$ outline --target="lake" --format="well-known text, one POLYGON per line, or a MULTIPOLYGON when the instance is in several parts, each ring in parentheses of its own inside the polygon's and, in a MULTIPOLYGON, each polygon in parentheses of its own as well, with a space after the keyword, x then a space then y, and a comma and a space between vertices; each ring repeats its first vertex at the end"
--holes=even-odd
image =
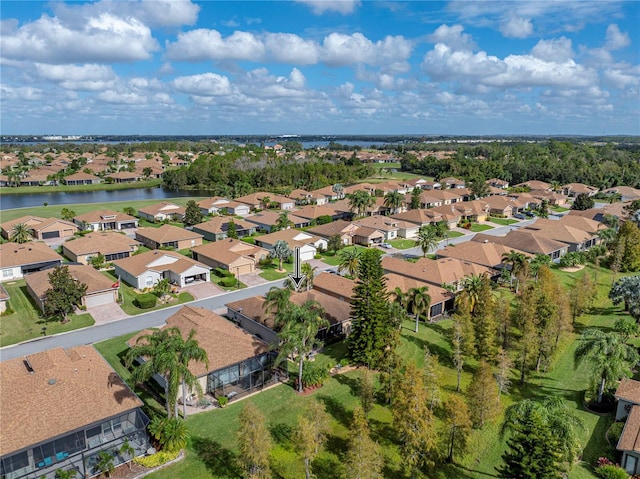
POLYGON ((108 190, 77 192, 58 192, 3 195, 0 189, 0 210, 29 207, 42 206, 45 202, 50 205, 95 203, 125 201, 150 200, 160 200, 179 197, 212 196, 212 191, 186 190, 176 191, 166 190, 160 187, 154 188, 140 188, 116 190, 108 190))

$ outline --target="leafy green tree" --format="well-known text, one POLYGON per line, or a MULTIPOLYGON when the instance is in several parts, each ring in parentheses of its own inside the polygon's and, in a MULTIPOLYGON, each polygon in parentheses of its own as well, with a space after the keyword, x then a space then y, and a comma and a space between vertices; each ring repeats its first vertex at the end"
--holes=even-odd
POLYGON ((330 429, 330 417, 321 403, 317 401, 311 401, 303 413, 299 418, 294 436, 296 448, 303 457, 305 468, 305 478, 310 479, 313 477, 311 465, 313 461, 319 453, 327 439, 327 435, 330 429))
POLYGON ((203 221, 204 216, 202 212, 195 201, 196 200, 189 200, 186 204, 185 213, 183 219, 183 223, 186 227, 190 227, 200 223, 203 221))
POLYGON ((571 207, 572 210, 585 210, 593 208, 595 203, 592 197, 589 196, 585 193, 579 193, 576 197, 571 207))
POLYGON ((495 376, 498 387, 498 403, 502 394, 508 392, 511 384, 511 370, 513 367, 513 362, 507 350, 501 348, 498 353, 497 360, 497 372, 495 376))
POLYGON ((432 411, 441 404, 440 381, 441 379, 438 370, 438 362, 437 357, 432 354, 427 346, 425 346, 424 357, 424 366, 423 368, 424 382, 426 390, 426 396, 429 407, 432 411))
POLYGON ((282 211, 278 216, 276 220, 275 227, 277 230, 281 230, 289 228, 291 226, 293 226, 293 222, 289 219, 289 212, 287 211, 282 211))
POLYGON ((584 423, 566 401, 556 396, 549 396, 541 400, 525 399, 513 404, 506 409, 500 431, 501 435, 510 432, 515 432, 518 426, 534 415, 538 416, 551 431, 553 435, 558 441, 558 447, 561 453, 562 460, 568 464, 572 464, 578 457, 581 451, 580 435, 584 430, 584 423))
POLYGON ((640 271, 640 228, 633 221, 625 221, 622 225, 619 230, 616 238, 612 245, 612 251, 619 256, 619 271, 628 272, 640 271))
POLYGON ((102 253, 98 253, 97 255, 91 257, 88 261, 90 265, 99 270, 100 269, 105 266, 105 257, 102 253))
POLYGON ((474 427, 482 427, 488 422, 494 419, 498 414, 500 409, 499 404, 497 384, 493 374, 491 366, 482 360, 478 366, 467 391, 467 401, 474 427))
POLYGON ((614 324, 614 331, 620 334, 622 341, 626 343, 629 339, 637 337, 640 331, 640 325, 636 321, 625 318, 619 318, 614 324))
POLYGON ((568 292, 569 306, 571 312, 572 322, 575 323, 576 319, 590 309, 594 302, 597 294, 597 289, 590 276, 584 273, 580 278, 576 280, 568 292))
POLYGON ((48 275, 50 287, 45 293, 44 313, 47 318, 58 318, 63 323, 68 322, 68 315, 74 311, 76 307, 82 303, 82 299, 85 295, 87 290, 87 285, 75 279, 71 274, 68 266, 58 266, 51 271, 48 275))
POLYGON ((360 406, 356 406, 353 413, 353 420, 351 425, 347 451, 344 463, 345 471, 343 479, 383 479, 383 474, 384 458, 381 453, 380 447, 376 442, 371 439, 365 411, 360 406))
POLYGON ((337 183, 332 186, 332 191, 337 195, 338 199, 342 198, 342 197, 344 193, 344 189, 342 185, 343 184, 337 183))
POLYGON ((513 427, 512 433, 507 442, 507 449, 503 455, 504 466, 496 468, 501 478, 508 479, 561 479, 563 471, 559 446, 559 439, 555 437, 547 424, 537 411, 535 411, 513 427))
POLYGON ((518 292, 518 285, 521 274, 528 266, 528 260, 526 256, 522 253, 511 250, 511 251, 502 255, 502 262, 505 266, 512 265, 509 269, 510 273, 510 284, 512 287, 514 278, 517 278, 515 289, 516 295, 518 292))
POLYGON ((32 239, 32 235, 30 227, 25 223, 19 223, 13 226, 9 239, 12 242, 20 244, 26 243, 32 239))
POLYGON ((304 361, 317 345, 316 338, 319 330, 329 326, 329 321, 323 318, 324 311, 320 304, 314 301, 307 301, 300 306, 293 304, 283 312, 276 313, 276 323, 283 325, 278 335, 280 340, 279 353, 275 363, 279 363, 289 355, 296 356, 298 365, 298 392, 302 392, 304 387, 302 377, 304 361))
POLYGON ((345 271, 350 277, 354 278, 358 276, 361 259, 361 254, 359 249, 353 247, 340 251, 339 256, 340 261, 338 267, 338 272, 342 272, 345 271))
POLYGON ((75 211, 69 209, 65 207, 64 206, 61 210, 61 218, 64 220, 68 221, 72 221, 73 219, 76 215, 75 211))
POLYGON ((278 271, 284 271, 283 266, 283 261, 287 260, 292 256, 293 252, 289 247, 286 241, 282 240, 275 241, 275 243, 272 250, 269 253, 270 257, 278 260, 279 264, 278 271))
POLYGON ((163 449, 171 452, 175 452, 185 448, 190 434, 185 422, 177 416, 173 417, 166 417, 156 416, 149 425, 149 432, 158 442, 163 449))
POLYGON ((113 455, 108 452, 103 450, 98 453, 96 457, 97 461, 95 467, 100 473, 105 475, 106 477, 110 477, 114 470, 115 470, 114 459, 113 455))
POLYGON ((421 201, 422 189, 418 187, 416 187, 412 189, 410 199, 410 209, 419 209, 421 204, 421 201))
POLYGON ((548 218, 549 216, 549 204, 548 200, 544 199, 543 199, 537 209, 537 215, 542 218, 548 218))
MULTIPOLYGON (((187 395, 186 390, 187 384, 191 390, 194 390, 194 385, 198 385, 195 389, 199 395, 202 391, 196 377, 190 372, 189 363, 202 363, 208 369, 209 362, 207 353, 199 344, 195 337, 196 331, 192 329, 185 340, 180 335, 180 340, 176 340, 176 354, 181 366, 179 370, 183 402, 183 418, 187 419, 186 402, 187 395)), ((175 415, 177 418, 177 410, 175 415)))
POLYGON ((462 282, 463 289, 456 298, 456 305, 462 316, 468 316, 470 323, 473 327, 473 337, 476 357, 490 360, 494 358, 497 348, 497 322, 495 309, 497 300, 493 294, 489 277, 484 274, 466 277, 462 282))
POLYGON ((597 401, 601 403, 608 385, 614 385, 622 376, 630 376, 631 366, 637 363, 639 359, 638 353, 634 347, 623 342, 621 336, 615 332, 606 332, 596 329, 588 329, 583 332, 574 354, 575 368, 583 363, 587 363, 591 369, 592 381, 597 389, 597 401))
POLYGON ((424 225, 419 228, 415 242, 415 245, 421 249, 423 253, 423 257, 426 257, 427 253, 432 249, 438 248, 439 241, 436 230, 430 225, 424 225))
POLYGON ((376 393, 372 371, 367 368, 363 368, 358 379, 358 394, 360 399, 360 403, 365 415, 368 415, 371 410, 372 410, 375 403, 375 397, 376 393))
POLYGON ((384 198, 384 205, 389 208, 394 212, 392 213, 398 213, 402 206, 404 202, 404 196, 396 191, 389 191, 384 198))
POLYGON ((129 442, 128 438, 125 438, 125 439, 118 451, 118 452, 126 457, 128 457, 127 461, 129 469, 130 471, 132 467, 132 460, 135 456, 135 450, 131 445, 129 442))
POLYGON ((327 241, 327 249, 333 253, 335 255, 343 246, 342 239, 340 235, 341 234, 336 233, 336 234, 330 236, 327 241))
POLYGON ((459 392, 461 387, 461 375, 463 371, 466 356, 464 343, 466 342, 465 333, 464 334, 465 329, 463 323, 463 319, 459 314, 455 314, 453 320, 453 326, 451 332, 452 360, 457 376, 457 381, 456 392, 459 392))
POLYGON ((369 193, 363 190, 358 190, 348 196, 349 207, 351 212, 355 212, 357 216, 361 217, 365 215, 368 208, 372 206, 375 200, 369 193))
POLYGON ((269 479, 272 477, 270 468, 269 457, 272 446, 272 439, 268 429, 267 429, 265 417, 251 401, 246 401, 238 417, 239 425, 237 433, 238 447, 239 451, 238 458, 238 462, 243 471, 243 476, 247 479, 269 479))
POLYGON ((291 290, 284 288, 279 288, 274 286, 266 293, 263 308, 266 315, 275 314, 277 319, 277 314, 284 315, 287 310, 294 304, 290 302, 291 290))
POLYGON ((136 214, 136 209, 130 206, 128 206, 123 208, 123 213, 128 215, 131 216, 135 216, 136 214))
POLYGON ((407 292, 407 299, 409 310, 415 317, 415 331, 417 334, 418 331, 420 315, 427 315, 427 319, 430 308, 431 298, 428 292, 428 286, 418 287, 410 288, 407 292))
POLYGON ((304 274, 304 278, 300 286, 308 291, 313 288, 313 281, 318 267, 313 266, 308 262, 302 264, 301 269, 301 273, 304 274))
POLYGON ((153 172, 152 168, 150 167, 147 167, 143 168, 143 174, 145 178, 145 179, 149 179, 151 176, 153 172))
POLYGON ((227 224, 227 229, 226 234, 228 238, 237 239, 238 239, 239 235, 238 237, 237 227, 236 223, 235 223, 232 218, 227 224))
POLYGON ((263 196, 259 201, 262 209, 268 209, 271 203, 271 198, 268 196, 263 196))
POLYGON ((551 258, 547 255, 543 254, 536 254, 534 258, 530 262, 530 269, 535 278, 537 279, 539 269, 543 266, 550 267, 552 263, 551 258))
POLYGON ((74 479, 76 476, 78 471, 74 469, 69 469, 67 470, 63 469, 58 469, 55 474, 55 478, 58 479, 74 479))
POLYGON ((481 198, 487 196, 489 193, 489 186, 484 179, 480 176, 476 176, 469 181, 469 188, 475 199, 481 198))
POLYGON ((435 427, 435 420, 432 412, 429 408, 423 377, 414 365, 409 364, 396 386, 392 404, 393 424, 398 436, 400 444, 400 451, 403 458, 403 465, 407 472, 414 476, 417 470, 434 465, 436 457, 436 441, 437 433, 435 427))
POLYGON ((349 337, 348 349, 351 360, 356 364, 365 365, 372 368, 378 368, 384 363, 385 357, 396 346, 389 344, 397 338, 397 330, 391 321, 386 288, 386 282, 381 263, 381 255, 379 251, 371 249, 361 252, 358 278, 354 291, 354 301, 352 305, 352 331, 349 337))
POLYGON ((454 463, 454 450, 460 453, 466 452, 468 445, 468 440, 471 433, 472 423, 467 405, 459 395, 455 394, 451 394, 445 402, 444 407, 444 413, 445 435, 443 435, 447 442, 447 462, 454 463))

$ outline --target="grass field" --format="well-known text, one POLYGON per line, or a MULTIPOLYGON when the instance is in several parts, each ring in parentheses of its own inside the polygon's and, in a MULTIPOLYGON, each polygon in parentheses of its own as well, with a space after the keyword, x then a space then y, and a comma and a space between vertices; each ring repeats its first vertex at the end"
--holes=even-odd
POLYGON ((513 224, 518 223, 518 221, 514 219, 492 217, 491 217, 487 220, 495 224, 505 226, 513 224))
POLYGON ((489 225, 484 224, 472 223, 469 231, 476 233, 488 230, 493 229, 493 227, 489 225))
MULTIPOLYGON (((298 416, 308 401, 317 400, 324 404, 332 419, 327 445, 312 465, 317 479, 332 479, 340 476, 353 408, 357 403, 357 370, 332 377, 325 386, 308 395, 298 396, 289 385, 279 386, 265 391, 249 399, 265 414, 274 442, 271 459, 274 477, 297 479, 304 476, 303 463, 295 450, 291 434, 298 416)), ((592 313, 578 319, 575 333, 569 334, 563 339, 548 371, 543 373, 531 373, 524 385, 518 384, 516 371, 513 371, 513 384, 508 394, 502 394, 501 409, 523 398, 539 398, 557 396, 564 398, 586 424, 580 434, 583 448, 582 461, 574 465, 568 475, 569 479, 594 479, 591 465, 596 458, 606 452, 608 447, 604 435, 613 419, 612 415, 601 416, 586 411, 583 406, 584 391, 589 386, 589 373, 586 365, 574 369, 573 353, 578 335, 585 327, 610 327, 623 313, 620 307, 613 307, 606 296, 611 284, 611 272, 601 268, 597 270, 598 294, 592 313)), ((184 461, 149 476, 153 479, 172 479, 178 477, 201 478, 235 478, 240 476, 234 461, 237 454, 235 435, 238 415, 242 407, 241 401, 232 403, 225 408, 201 413, 190 417, 187 422, 191 434, 184 461)), ((419 333, 413 333, 413 322, 405 322, 399 354, 406 360, 422 365, 425 345, 438 357, 441 391, 444 399, 455 392, 456 375, 451 363, 448 335, 451 327, 451 320, 421 325, 419 333)), ((495 469, 504 450, 504 441, 498 434, 499 419, 494 423, 473 432, 468 454, 457 457, 456 465, 438 467, 431 477, 442 479, 477 479, 497 476, 495 469)), ((402 462, 392 427, 391 411, 379 402, 369 415, 373 438, 382 445, 385 461, 385 478, 405 477, 401 474, 402 462)), ((319 364, 337 363, 346 353, 345 343, 337 343, 315 357, 319 364)), ((124 337, 96 345, 111 363, 123 349, 124 337)), ((554 271, 565 285, 569 286, 583 274, 593 275, 596 271, 592 265, 578 272, 554 271)), ((461 388, 466 389, 477 364, 471 359, 465 366, 461 388)), ((115 368, 126 380, 128 373, 120 366, 115 368)))
POLYGON ((117 183, 111 184, 103 183, 91 185, 67 186, 68 185, 50 186, 32 186, 10 187, 2 188, 2 195, 19 194, 46 193, 56 192, 75 192, 128 189, 137 188, 150 188, 162 185, 162 179, 153 179, 151 180, 137 182, 132 185, 131 183, 117 183))
POLYGON ((387 242, 392 245, 394 248, 401 249, 407 249, 416 246, 415 242, 416 241, 408 239, 400 238, 399 239, 391 240, 387 242))
POLYGON ((279 263, 276 259, 271 265, 263 266, 258 266, 262 271, 259 276, 268 281, 272 281, 286 278, 293 270, 293 264, 289 263, 283 262, 283 269, 286 271, 282 272, 278 271, 279 263))
POLYGON ((359 245, 353 245, 351 246, 347 246, 338 251, 339 252, 335 254, 327 252, 320 255, 322 256, 321 260, 325 263, 331 266, 338 266, 340 262, 340 251, 348 251, 354 249, 364 249, 364 247, 359 245))
POLYGON ((44 336, 69 331, 94 325, 94 321, 89 312, 77 315, 73 314, 69 316, 70 321, 64 324, 57 321, 46 321, 41 317, 40 312, 33 300, 28 294, 25 279, 2 283, 9 295, 9 307, 15 312, 11 314, 0 317, 0 348, 9 345, 44 336))

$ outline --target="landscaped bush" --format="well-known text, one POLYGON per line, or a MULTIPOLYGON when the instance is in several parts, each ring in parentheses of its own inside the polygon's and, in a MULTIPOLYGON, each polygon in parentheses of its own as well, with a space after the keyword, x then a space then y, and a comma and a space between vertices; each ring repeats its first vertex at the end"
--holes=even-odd
POLYGON ((157 299, 155 295, 150 293, 146 293, 142 294, 138 294, 133 303, 138 307, 142 309, 148 309, 154 307, 157 299))
POLYGON ((218 267, 213 270, 215 275, 222 278, 227 277, 234 277, 233 273, 225 269, 218 267))
POLYGON ((151 455, 142 457, 134 458, 133 462, 147 468, 152 468, 160 466, 164 464, 177 458, 180 451, 161 451, 151 455))
POLYGON ((229 400, 228 399, 226 396, 219 396, 216 398, 218 403, 221 408, 227 405, 229 400))
POLYGON ((586 263, 586 259, 584 253, 578 252, 570 252, 565 255, 560 259, 559 264, 562 267, 575 267, 580 265, 584 265, 586 263))
POLYGON ((323 384, 329 376, 329 372, 327 368, 311 362, 304 362, 303 365, 302 377, 303 387, 313 387, 322 386, 323 384))
POLYGON ((232 287, 236 285, 237 284, 237 280, 235 277, 231 276, 232 277, 226 277, 222 278, 219 282, 219 284, 225 287, 232 287))
POLYGON ((626 422, 617 422, 612 424, 607 433, 607 438, 611 445, 616 446, 621 436, 625 423, 626 422))
POLYGON ((629 475, 624 469, 619 466, 615 465, 603 465, 603 466, 596 468, 595 472, 598 477, 605 479, 628 479, 629 475))

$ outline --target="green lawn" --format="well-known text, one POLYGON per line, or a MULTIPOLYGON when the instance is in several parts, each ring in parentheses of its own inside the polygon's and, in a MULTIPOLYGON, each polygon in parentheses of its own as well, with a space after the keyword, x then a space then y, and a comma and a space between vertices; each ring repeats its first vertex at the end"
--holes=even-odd
POLYGON ((554 206, 550 208, 552 209, 551 210, 555 212, 565 212, 570 210, 570 208, 562 207, 558 206, 554 206))
POLYGON ((227 291, 231 291, 239 289, 243 289, 247 287, 247 285, 241 282, 237 282, 236 285, 232 286, 231 287, 222 285, 220 282, 223 278, 216 276, 212 271, 211 278, 211 282, 215 284, 222 289, 227 291))
POLYGON ((364 249, 365 247, 358 245, 353 245, 351 246, 347 246, 338 251, 339 252, 335 254, 327 252, 321 254, 321 260, 325 263, 331 266, 335 266, 339 265, 340 261, 340 251, 348 251, 354 249, 364 249))
POLYGON ((488 230, 493 229, 493 227, 489 225, 484 224, 472 223, 469 231, 477 233, 478 232, 480 232, 488 230))
POLYGON ((2 283, 10 297, 8 305, 14 312, 8 315, 3 315, 0 319, 0 347, 44 336, 59 333, 87 327, 93 325, 94 321, 89 312, 78 315, 69 315, 70 322, 63 324, 57 321, 45 321, 41 316, 40 311, 28 294, 25 279, 16 281, 2 283))
POLYGON ((2 194, 27 194, 38 193, 61 192, 76 192, 87 191, 110 190, 116 190, 136 188, 149 188, 158 186, 162 184, 162 179, 153 179, 146 181, 141 181, 134 183, 115 183, 111 184, 103 183, 91 185, 67 186, 68 185, 48 186, 31 186, 11 187, 3 188, 2 194))
POLYGON ((496 224, 500 225, 505 226, 513 224, 518 223, 518 221, 514 219, 500 218, 495 217, 491 217, 487 220, 489 221, 496 224))
MULTIPOLYGON (((132 207, 136 210, 143 207, 158 203, 163 200, 145 200, 97 203, 56 205, 12 209, 8 210, 2 210, 2 222, 9 221, 20 217, 29 215, 45 217, 61 217, 61 211, 63 207, 72 210, 78 215, 101 209, 109 209, 119 211, 126 207, 132 207)), ((203 199, 203 197, 182 197, 178 198, 172 198, 171 201, 181 206, 185 206, 187 201, 192 199, 196 201, 203 199)), ((3 188, 3 195, 5 192, 5 188, 3 188)))
POLYGON ((401 238, 397 239, 388 241, 389 245, 390 243, 394 248, 401 249, 407 249, 416 246, 414 240, 404 239, 405 238, 401 238))
MULTIPOLYGON (((130 286, 123 281, 120 281, 120 293, 123 299, 123 303, 120 305, 124 312, 130 315, 136 315, 188 302, 193 301, 194 297, 190 293, 182 292, 176 295, 172 295, 178 300, 163 304, 157 302, 155 307, 147 309, 138 308, 133 302, 137 295, 133 287, 130 286)), ((117 281, 117 278, 112 271, 103 271, 104 276, 105 275, 115 282, 117 281)))
POLYGON ((263 266, 264 265, 259 266, 262 272, 258 275, 268 281, 272 281, 286 278, 289 273, 292 273, 293 269, 293 264, 284 262, 283 263, 284 272, 277 271, 279 265, 277 260, 274 260, 271 265, 263 266))
POLYGON ((448 233, 448 237, 450 238, 461 237, 459 236, 463 236, 466 234, 456 231, 449 231, 448 233))

